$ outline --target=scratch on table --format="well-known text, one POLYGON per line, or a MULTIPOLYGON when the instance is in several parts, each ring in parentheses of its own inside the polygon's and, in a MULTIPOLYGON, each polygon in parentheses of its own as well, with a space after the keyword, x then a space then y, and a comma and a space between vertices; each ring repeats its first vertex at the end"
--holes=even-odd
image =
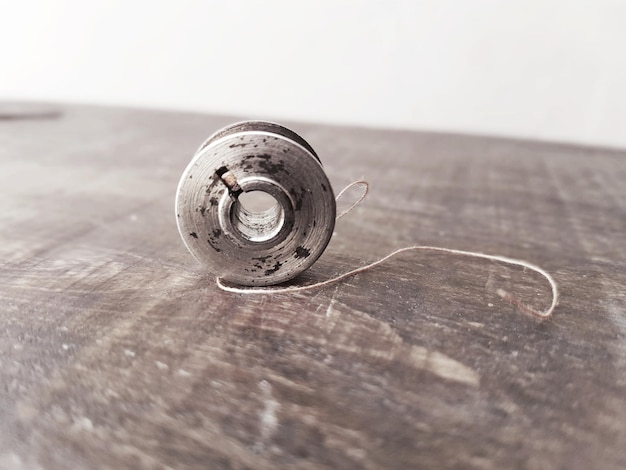
POLYGON ((271 384, 265 380, 259 381, 259 387, 263 395, 264 409, 259 413, 260 421, 260 441, 256 444, 255 449, 261 451, 265 449, 266 445, 276 431, 278 424, 277 411, 280 405, 273 397, 271 384))
MULTIPOLYGON (((480 375, 471 368, 441 352, 431 350, 424 347, 408 343, 387 323, 374 319, 365 313, 352 310, 350 314, 358 317, 373 330, 377 332, 377 336, 381 341, 378 346, 369 343, 365 344, 354 343, 355 338, 350 327, 346 329, 333 341, 333 348, 342 351, 355 354, 360 357, 368 356, 380 360, 392 362, 397 361, 403 363, 411 368, 425 370, 436 375, 441 378, 475 387, 480 384, 480 375)), ((331 300, 329 308, 333 315, 339 313, 331 300)), ((319 338, 310 338, 309 340, 319 342, 319 338)))
POLYGON ((334 295, 332 299, 331 297, 331 300, 327 308, 326 313, 326 317, 330 317, 332 315, 333 311, 333 306, 335 302, 334 297, 334 295))

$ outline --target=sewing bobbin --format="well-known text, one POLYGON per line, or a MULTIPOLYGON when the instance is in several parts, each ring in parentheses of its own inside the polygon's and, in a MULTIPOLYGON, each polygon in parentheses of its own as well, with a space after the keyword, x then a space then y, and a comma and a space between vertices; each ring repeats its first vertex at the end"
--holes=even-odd
POLYGON ((193 256, 217 276, 226 281, 244 286, 267 286, 287 281, 310 267, 324 251, 333 233, 336 214, 336 202, 330 183, 314 150, 304 139, 291 130, 274 123, 262 121, 247 121, 228 126, 216 132, 202 144, 181 176, 176 195, 176 211, 178 228, 182 239, 193 256), (262 192, 273 204, 263 210, 250 209, 244 205, 245 193, 262 192))

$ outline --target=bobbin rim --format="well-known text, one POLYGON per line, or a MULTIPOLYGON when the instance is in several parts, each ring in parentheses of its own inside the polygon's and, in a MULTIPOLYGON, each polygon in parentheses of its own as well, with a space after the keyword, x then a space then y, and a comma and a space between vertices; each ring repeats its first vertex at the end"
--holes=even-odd
POLYGON ((206 147, 221 138, 240 132, 266 132, 269 134, 278 134, 298 143, 316 158, 321 165, 321 160, 315 151, 307 141, 294 131, 273 121, 255 120, 242 120, 226 126, 214 133, 205 140, 196 151, 196 154, 200 153, 206 147))

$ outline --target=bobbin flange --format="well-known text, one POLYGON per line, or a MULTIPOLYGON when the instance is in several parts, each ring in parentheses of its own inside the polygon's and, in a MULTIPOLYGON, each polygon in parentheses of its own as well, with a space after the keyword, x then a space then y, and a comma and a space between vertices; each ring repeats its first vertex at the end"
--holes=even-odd
POLYGON ((267 121, 247 121, 228 126, 215 133, 202 144, 181 176, 176 197, 176 210, 178 229, 187 248, 195 258, 224 280, 241 285, 254 286, 272 285, 291 279, 312 265, 324 251, 333 233, 336 214, 335 198, 329 181, 315 152, 303 138, 285 127, 267 121), (276 202, 271 208, 258 212, 246 209, 240 200, 241 194, 257 190, 269 194, 276 202))

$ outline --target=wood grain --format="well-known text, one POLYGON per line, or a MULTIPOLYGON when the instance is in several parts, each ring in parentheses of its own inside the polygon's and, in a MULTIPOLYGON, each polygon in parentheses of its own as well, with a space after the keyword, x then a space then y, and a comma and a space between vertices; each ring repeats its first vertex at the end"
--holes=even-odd
POLYGON ((470 136, 291 124, 318 152, 336 191, 352 180, 363 176, 371 182, 370 198, 339 222, 328 250, 304 277, 322 280, 410 244, 428 244, 522 258, 552 271, 561 287, 562 299, 552 319, 542 322, 524 315, 495 295, 501 286, 540 309, 549 304, 549 287, 537 275, 489 262, 440 254, 410 253, 332 287, 294 294, 246 296, 223 293, 185 250, 176 231, 173 206, 177 180, 196 148, 209 134, 235 118, 136 110, 58 105, 41 116, 17 117, 0 121, 0 469, 233 469, 319 468, 620 469, 626 467, 626 155, 623 151, 470 136))

